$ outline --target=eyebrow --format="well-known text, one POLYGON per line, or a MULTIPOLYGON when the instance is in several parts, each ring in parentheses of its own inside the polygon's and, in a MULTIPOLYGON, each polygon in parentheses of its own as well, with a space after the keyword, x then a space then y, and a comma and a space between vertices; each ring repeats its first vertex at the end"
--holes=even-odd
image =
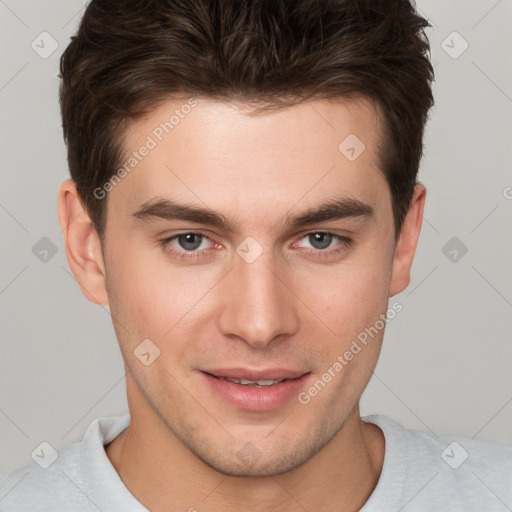
MULTIPOLYGON (((208 208, 204 207, 191 206, 166 199, 157 197, 149 200, 142 204, 132 215, 137 220, 144 222, 157 218, 168 220, 180 220, 203 224, 223 229, 233 233, 237 231, 238 227, 223 215, 208 208)), ((372 206, 352 197, 342 197, 327 201, 316 207, 307 210, 296 216, 285 215, 283 220, 285 225, 294 228, 301 227, 321 222, 351 218, 359 218, 370 219, 374 217, 374 210, 372 206)))

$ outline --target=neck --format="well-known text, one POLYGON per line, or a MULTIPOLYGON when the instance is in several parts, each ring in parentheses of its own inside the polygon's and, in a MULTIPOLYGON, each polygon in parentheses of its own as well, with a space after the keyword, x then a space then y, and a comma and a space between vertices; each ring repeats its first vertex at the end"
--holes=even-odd
POLYGON ((166 512, 171 509, 195 512, 212 512, 220 510, 227 512, 243 512, 250 510, 261 512, 302 512, 306 510, 316 510, 346 512, 359 510, 368 499, 378 482, 384 458, 384 438, 382 432, 377 426, 361 421, 358 405, 353 409, 336 435, 315 455, 305 463, 288 472, 273 476, 243 477, 222 474, 206 464, 188 449, 165 425, 140 395, 134 402, 136 391, 132 388, 129 403, 136 406, 130 408, 130 426, 105 448, 108 457, 126 486, 136 499, 153 512, 166 512))

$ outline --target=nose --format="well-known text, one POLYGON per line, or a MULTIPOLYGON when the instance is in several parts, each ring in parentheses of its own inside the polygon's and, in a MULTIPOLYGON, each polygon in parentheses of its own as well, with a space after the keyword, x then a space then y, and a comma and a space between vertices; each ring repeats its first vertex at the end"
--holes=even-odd
POLYGON ((249 263, 236 254, 234 260, 234 266, 222 283, 219 319, 219 329, 226 336, 241 339, 254 348, 263 349, 269 346, 275 340, 292 335, 297 331, 299 323, 297 312, 297 298, 287 282, 285 263, 277 261, 269 254, 270 250, 265 252, 255 261, 249 263))

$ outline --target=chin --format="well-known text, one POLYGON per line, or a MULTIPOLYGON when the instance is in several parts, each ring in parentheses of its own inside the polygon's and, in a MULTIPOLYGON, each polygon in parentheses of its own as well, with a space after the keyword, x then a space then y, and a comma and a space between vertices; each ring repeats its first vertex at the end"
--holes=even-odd
POLYGON ((257 441, 251 441, 252 437, 244 439, 232 439, 230 445, 224 448, 210 439, 203 439, 203 442, 197 443, 197 437, 192 447, 189 443, 189 449, 205 464, 216 471, 226 476, 249 477, 275 476, 292 471, 305 463, 317 453, 329 442, 330 438, 327 432, 315 432, 309 431, 308 438, 298 439, 295 435, 289 443, 285 443, 283 439, 270 443, 263 438, 261 444, 257 441), (212 446, 221 448, 213 453, 212 446), (233 449, 234 445, 241 447, 233 449))

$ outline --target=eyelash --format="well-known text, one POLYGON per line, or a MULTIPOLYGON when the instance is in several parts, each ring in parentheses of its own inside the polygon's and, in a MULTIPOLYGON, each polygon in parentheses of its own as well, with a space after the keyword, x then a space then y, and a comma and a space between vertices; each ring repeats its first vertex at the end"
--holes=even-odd
MULTIPOLYGON (((204 256, 200 254, 213 248, 210 248, 196 251, 176 250, 172 244, 172 241, 183 235, 192 234, 201 236, 209 240, 214 243, 214 247, 220 245, 212 241, 208 235, 200 231, 185 231, 159 241, 159 245, 171 256, 181 260, 202 258, 204 256)), ((314 234, 319 234, 330 235, 339 242, 335 249, 319 249, 306 251, 309 254, 314 254, 321 258, 327 258, 341 252, 341 250, 350 248, 353 242, 350 238, 325 231, 312 231, 303 235, 300 240, 314 234)))

